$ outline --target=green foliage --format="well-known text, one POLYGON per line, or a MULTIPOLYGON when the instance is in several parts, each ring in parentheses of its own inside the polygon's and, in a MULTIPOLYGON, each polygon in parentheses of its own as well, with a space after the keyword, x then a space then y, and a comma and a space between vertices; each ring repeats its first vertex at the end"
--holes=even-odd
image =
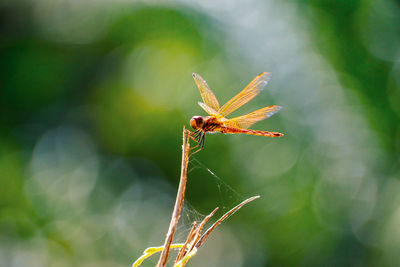
MULTIPOLYGON (((272 104, 283 106, 283 110, 268 120, 255 125, 254 129, 279 131, 285 133, 285 138, 273 139, 251 136, 207 135, 205 148, 189 162, 187 195, 180 230, 188 230, 193 220, 201 220, 208 211, 219 205, 222 214, 250 195, 261 195, 260 199, 228 220, 190 262, 188 266, 208 266, 357 265, 397 266, 400 237, 397 230, 400 220, 400 191, 398 158, 400 149, 400 87, 398 55, 400 19, 399 4, 394 1, 294 1, 280 2, 258 1, 255 6, 239 1, 212 4, 202 1, 188 4, 172 1, 168 4, 104 3, 97 1, 18 1, 0 5, 1 20, 0 39, 0 265, 9 266, 35 263, 39 266, 127 266, 139 257, 145 247, 162 243, 167 228, 179 175, 181 130, 193 115, 206 115, 196 103, 201 99, 190 74, 197 71, 205 78, 221 103, 233 96, 260 72, 271 71, 273 76, 265 91, 235 114, 241 114, 272 104)), ((175 238, 174 243, 183 241, 183 234, 175 238)))

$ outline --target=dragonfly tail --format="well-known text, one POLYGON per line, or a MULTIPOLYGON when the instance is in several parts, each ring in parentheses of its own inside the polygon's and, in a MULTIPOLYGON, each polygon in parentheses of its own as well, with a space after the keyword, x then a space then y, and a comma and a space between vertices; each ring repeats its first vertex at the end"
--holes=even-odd
POLYGON ((231 128, 225 128, 223 132, 223 133, 227 133, 234 134, 239 133, 253 135, 259 136, 276 137, 280 137, 284 135, 284 134, 277 132, 262 131, 256 130, 247 129, 231 128))

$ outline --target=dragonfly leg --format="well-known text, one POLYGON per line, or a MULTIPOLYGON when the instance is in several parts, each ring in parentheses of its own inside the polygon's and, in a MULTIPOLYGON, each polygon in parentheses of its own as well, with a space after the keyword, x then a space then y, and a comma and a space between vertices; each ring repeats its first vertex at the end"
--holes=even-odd
POLYGON ((203 135, 206 134, 200 129, 193 132, 189 132, 188 136, 194 141, 199 144, 203 135))
POLYGON ((198 143, 195 147, 191 148, 191 150, 197 148, 199 148, 194 152, 192 152, 190 156, 191 156, 199 152, 204 148, 205 140, 205 134, 206 133, 202 132, 198 141, 198 143))
POLYGON ((188 129, 185 130, 188 132, 191 136, 192 134, 192 136, 200 131, 200 129, 199 129, 195 131, 194 132, 188 129))
POLYGON ((194 132, 193 132, 189 130, 187 130, 188 134, 188 135, 191 139, 197 143, 200 142, 196 139, 198 139, 199 134, 201 134, 201 130, 199 130, 201 129, 197 130, 194 132))
POLYGON ((188 137, 190 137, 193 141, 197 143, 197 145, 193 147, 190 148, 190 150, 198 149, 196 151, 191 153, 190 156, 195 154, 202 150, 204 146, 205 140, 205 132, 201 129, 199 129, 193 132, 187 129, 188 137))

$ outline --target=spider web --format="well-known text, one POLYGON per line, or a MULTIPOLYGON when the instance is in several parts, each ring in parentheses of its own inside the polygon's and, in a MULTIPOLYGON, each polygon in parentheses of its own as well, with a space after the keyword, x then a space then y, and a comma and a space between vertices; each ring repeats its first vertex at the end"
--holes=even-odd
POLYGON ((237 204, 247 198, 241 194, 216 174, 204 164, 197 159, 198 158, 194 158, 190 160, 189 164, 194 166, 187 172, 189 173, 195 169, 205 170, 207 174, 204 178, 206 179, 210 179, 214 182, 216 187, 218 191, 218 203, 216 203, 223 212, 227 211, 237 204))
POLYGON ((219 207, 219 211, 214 216, 207 224, 203 231, 204 232, 210 224, 216 221, 219 217, 245 199, 247 198, 241 194, 221 178, 213 171, 195 157, 191 157, 189 161, 187 174, 188 178, 187 188, 189 192, 191 187, 190 179, 193 179, 191 174, 202 172, 202 179, 208 182, 206 179, 211 179, 215 186, 213 189, 215 189, 216 194, 213 196, 216 200, 215 204, 211 207, 203 212, 201 212, 191 203, 187 200, 188 195, 185 197, 184 204, 182 208, 181 216, 174 239, 174 242, 183 242, 186 238, 194 222, 200 223, 214 208, 219 207))

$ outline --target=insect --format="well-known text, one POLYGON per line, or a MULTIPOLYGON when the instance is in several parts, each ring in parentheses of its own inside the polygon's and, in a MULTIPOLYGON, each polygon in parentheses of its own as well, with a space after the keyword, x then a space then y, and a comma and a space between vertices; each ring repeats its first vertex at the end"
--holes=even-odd
POLYGON ((268 106, 254 111, 248 114, 230 119, 227 119, 226 116, 252 99, 259 94, 271 78, 271 73, 263 72, 256 77, 239 93, 220 108, 219 103, 215 96, 206 82, 199 74, 193 73, 192 75, 196 84, 199 89, 202 98, 204 102, 198 102, 199 105, 210 115, 206 117, 198 116, 193 116, 190 121, 190 125, 195 131, 190 133, 191 138, 198 143, 194 148, 199 147, 199 148, 195 153, 203 149, 205 140, 205 134, 209 132, 213 133, 218 132, 225 134, 235 134, 239 133, 253 135, 272 137, 278 137, 283 136, 283 133, 246 129, 255 123, 264 119, 268 118, 279 111, 281 107, 276 105, 268 106))

